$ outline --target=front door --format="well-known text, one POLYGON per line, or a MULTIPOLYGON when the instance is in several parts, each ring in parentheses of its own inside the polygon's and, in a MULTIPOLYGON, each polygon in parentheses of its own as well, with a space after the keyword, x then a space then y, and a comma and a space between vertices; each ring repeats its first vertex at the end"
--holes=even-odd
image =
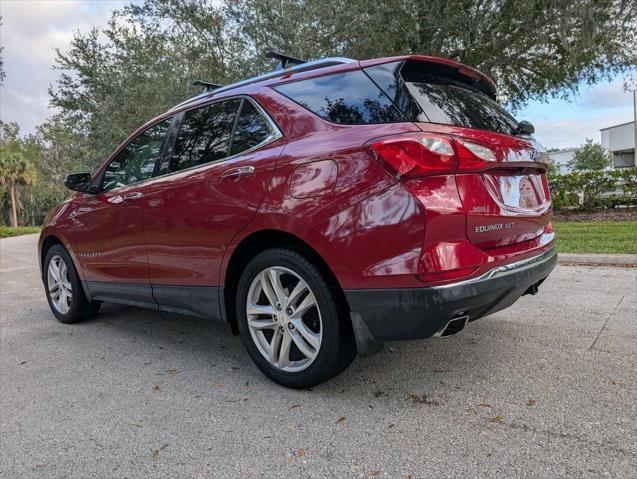
POLYGON ((219 271, 225 249, 233 237, 250 222, 263 198, 284 143, 275 127, 250 99, 232 99, 211 104, 185 112, 174 146, 162 163, 159 177, 152 181, 151 190, 143 198, 144 226, 149 264, 149 275, 156 301, 166 309, 177 311, 184 310, 208 317, 218 316, 219 271))
POLYGON ((167 119, 155 124, 138 135, 117 154, 102 172, 100 193, 85 196, 85 200, 74 219, 78 224, 73 238, 79 264, 94 299, 104 299, 105 290, 109 295, 133 297, 130 304, 152 302, 149 284, 148 261, 145 249, 142 215, 142 199, 162 151, 171 120, 167 119))

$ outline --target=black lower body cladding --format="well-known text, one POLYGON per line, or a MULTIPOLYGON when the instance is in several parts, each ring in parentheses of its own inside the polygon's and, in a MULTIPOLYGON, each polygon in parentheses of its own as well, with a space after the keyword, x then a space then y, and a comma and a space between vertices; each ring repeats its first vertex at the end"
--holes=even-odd
POLYGON ((554 268, 557 260, 557 251, 553 248, 538 256, 491 270, 481 277, 444 286, 412 289, 396 289, 346 290, 345 293, 352 312, 352 319, 359 355, 364 356, 377 352, 385 341, 422 339, 433 336, 447 325, 454 318, 466 316, 472 321, 509 307, 523 295, 536 293, 538 287, 554 268))

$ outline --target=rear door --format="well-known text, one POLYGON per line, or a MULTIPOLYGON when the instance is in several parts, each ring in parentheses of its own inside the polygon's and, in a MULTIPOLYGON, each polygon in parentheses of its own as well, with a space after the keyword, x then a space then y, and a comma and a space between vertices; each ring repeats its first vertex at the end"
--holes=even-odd
POLYGON ((173 146, 162 161, 158 177, 152 181, 151 189, 143 198, 144 225, 149 265, 149 274, 155 298, 164 309, 191 311, 204 316, 218 316, 217 296, 220 264, 226 248, 230 241, 253 217, 268 187, 276 161, 283 148, 284 142, 278 130, 256 103, 247 98, 235 98, 214 103, 184 112, 173 146))

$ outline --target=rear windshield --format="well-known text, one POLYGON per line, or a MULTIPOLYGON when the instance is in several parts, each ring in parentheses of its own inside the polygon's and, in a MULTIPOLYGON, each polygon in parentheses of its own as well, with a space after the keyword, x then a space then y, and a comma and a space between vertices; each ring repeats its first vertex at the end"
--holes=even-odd
POLYGON ((463 82, 455 69, 446 66, 414 61, 400 61, 367 68, 364 70, 374 82, 385 92, 410 121, 437 123, 485 130, 512 135, 517 127, 517 121, 497 103, 477 88, 470 84, 473 80, 464 78, 463 82))
POLYGON ((473 91, 467 87, 446 83, 429 81, 431 82, 405 82, 406 86, 410 94, 416 101, 430 122, 492 131, 512 135, 517 125, 514 118, 495 102, 482 93, 473 91))

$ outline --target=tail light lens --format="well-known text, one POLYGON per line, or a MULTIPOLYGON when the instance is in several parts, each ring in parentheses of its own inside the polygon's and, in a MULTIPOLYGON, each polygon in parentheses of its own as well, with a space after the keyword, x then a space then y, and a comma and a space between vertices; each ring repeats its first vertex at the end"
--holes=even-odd
POLYGON ((485 169, 493 167, 497 162, 497 158, 495 153, 491 148, 478 144, 463 140, 457 140, 458 147, 457 145, 459 160, 459 171, 473 171, 485 169))
POLYGON ((454 173, 458 164, 458 160, 452 139, 442 135, 420 135, 398 136, 372 142, 369 146, 377 160, 384 164, 388 170, 398 178, 410 178, 433 175, 448 174, 454 173))

